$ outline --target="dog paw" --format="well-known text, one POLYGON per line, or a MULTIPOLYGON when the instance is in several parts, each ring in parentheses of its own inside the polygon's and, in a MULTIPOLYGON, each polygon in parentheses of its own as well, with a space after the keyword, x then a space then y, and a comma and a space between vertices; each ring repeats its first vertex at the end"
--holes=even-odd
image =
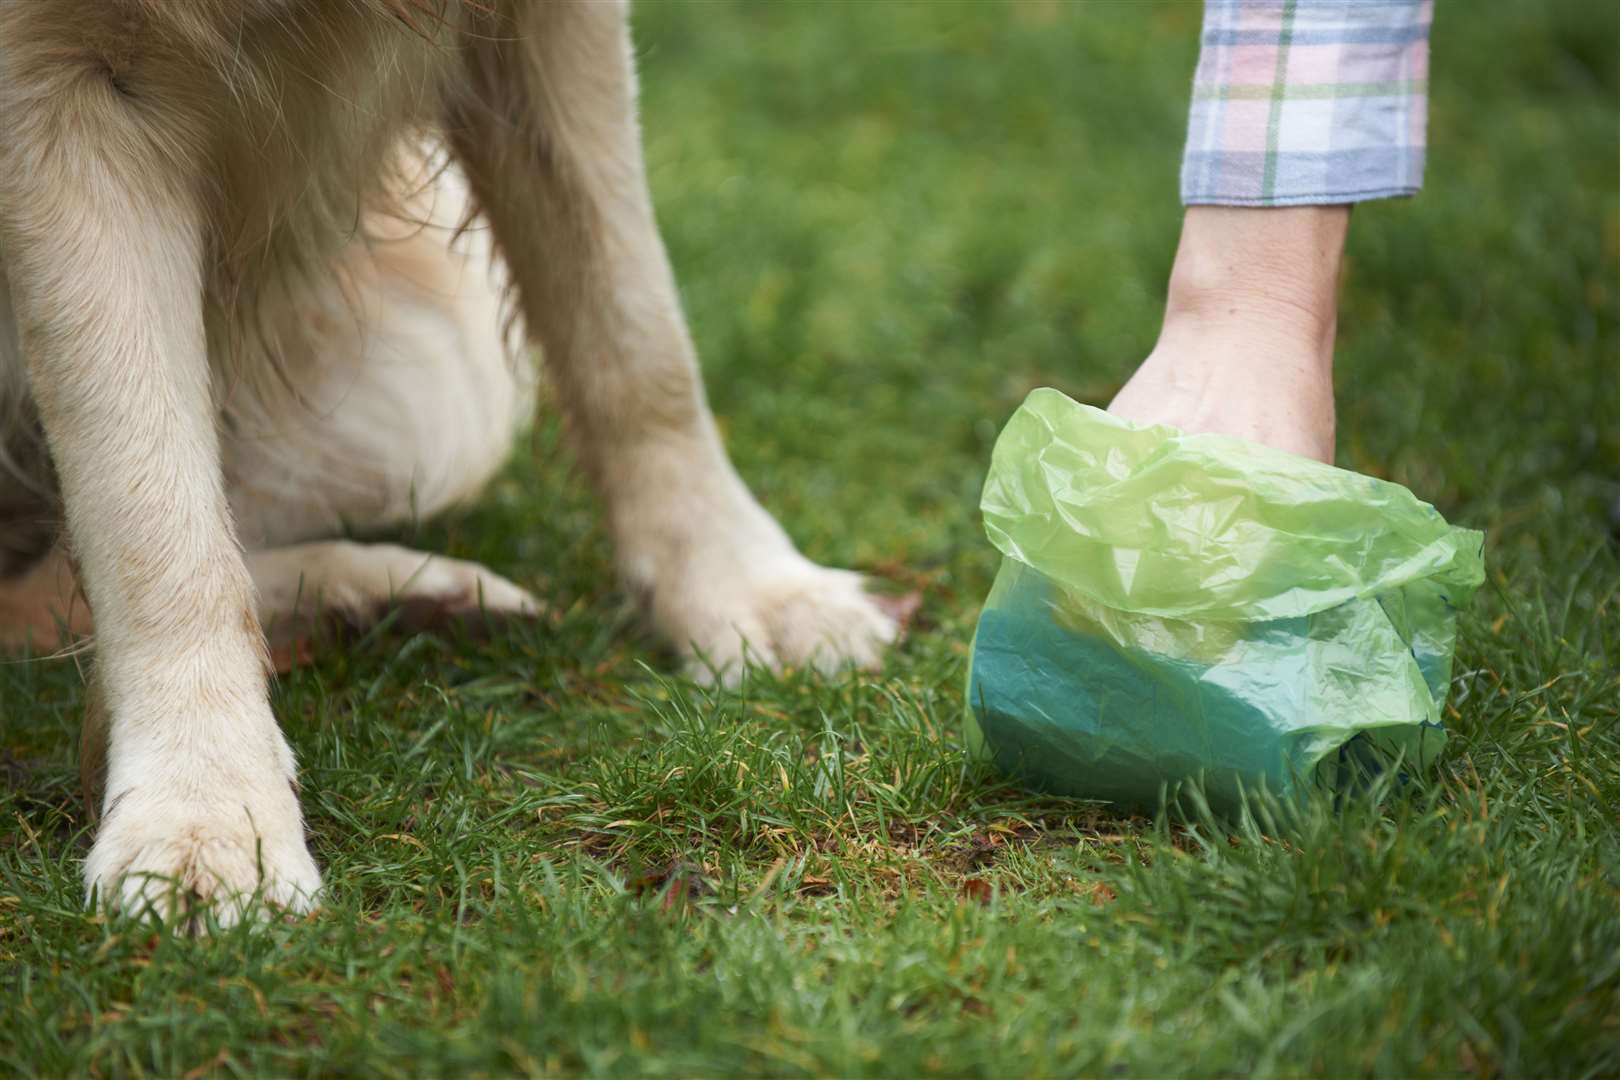
MULTIPOLYGON (((388 557, 396 563, 392 584, 397 600, 432 605, 452 612, 485 610, 493 614, 529 617, 537 615, 541 609, 540 602, 526 590, 477 563, 440 556, 425 558, 419 553, 402 548, 388 548, 388 557)), ((385 545, 371 545, 373 551, 385 545)))
POLYGON ((315 907, 320 889, 320 874, 306 847, 296 796, 287 782, 279 778, 260 788, 206 780, 186 785, 178 779, 161 787, 140 787, 113 794, 84 868, 90 901, 113 914, 158 921, 188 935, 205 932, 209 916, 222 927, 277 910, 299 913, 315 907), (205 793, 178 794, 187 787, 206 786, 205 793))
POLYGON ((739 683, 750 663, 774 670, 803 666, 828 674, 849 666, 867 670, 879 668, 885 649, 900 637, 904 612, 867 592, 862 576, 853 572, 820 567, 801 558, 773 572, 709 578, 694 584, 690 594, 663 610, 666 629, 688 657, 688 672, 699 682, 739 683))
POLYGON ((413 575, 391 601, 400 608, 400 626, 408 630, 436 630, 456 625, 476 636, 485 636, 494 628, 511 619, 532 619, 542 612, 541 602, 526 590, 476 563, 434 556, 418 573, 413 575))
POLYGON ((334 541, 256 552, 247 557, 259 597, 260 618, 272 648, 274 666, 281 673, 315 654, 315 644, 337 632, 367 630, 397 609, 397 627, 410 632, 458 628, 475 636, 485 636, 507 620, 534 618, 542 612, 542 605, 531 593, 479 564, 415 551, 394 545, 334 541))

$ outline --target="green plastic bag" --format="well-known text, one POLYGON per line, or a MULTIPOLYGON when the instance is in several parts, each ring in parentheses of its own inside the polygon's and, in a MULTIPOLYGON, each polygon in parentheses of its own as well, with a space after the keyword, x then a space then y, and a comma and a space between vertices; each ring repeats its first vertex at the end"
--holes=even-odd
POLYGON ((977 625, 969 673, 967 722, 970 745, 1040 789, 1152 808, 1167 784, 1200 777, 1212 805, 1227 809, 1259 786, 1284 797, 1320 784, 1334 789, 1398 761, 1402 772, 1427 769, 1445 741, 1441 713, 1449 684, 1457 614, 1483 580, 1482 533, 1454 527, 1398 485, 1237 439, 1134 424, 1040 388, 1014 414, 996 444, 981 504, 988 536, 1005 557, 977 625))

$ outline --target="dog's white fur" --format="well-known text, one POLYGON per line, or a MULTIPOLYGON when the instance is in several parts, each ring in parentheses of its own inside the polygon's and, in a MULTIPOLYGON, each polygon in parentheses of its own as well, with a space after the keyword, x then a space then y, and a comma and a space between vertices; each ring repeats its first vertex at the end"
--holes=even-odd
MULTIPOLYGON (((810 564, 747 491, 726 459, 709 412, 648 196, 634 113, 634 76, 623 5, 587 0, 32 0, 0 4, 0 419, 0 493, 60 490, 73 569, 60 548, 0 592, 0 634, 39 626, 23 609, 74 569, 94 617, 93 705, 106 727, 105 802, 86 870, 88 888, 114 909, 175 915, 176 897, 237 919, 250 892, 295 910, 313 904, 321 882, 305 843, 290 752, 268 707, 263 626, 314 596, 356 610, 404 594, 522 613, 536 601, 483 567, 334 538, 427 515, 473 495, 503 459, 533 393, 504 324, 502 303, 540 346, 583 464, 603 498, 624 579, 675 645, 735 677, 749 651, 768 664, 873 665, 897 629, 851 574, 810 564), (19 463, 36 412, 55 473, 19 463)), ((0 540, 32 522, 0 520, 0 540)))

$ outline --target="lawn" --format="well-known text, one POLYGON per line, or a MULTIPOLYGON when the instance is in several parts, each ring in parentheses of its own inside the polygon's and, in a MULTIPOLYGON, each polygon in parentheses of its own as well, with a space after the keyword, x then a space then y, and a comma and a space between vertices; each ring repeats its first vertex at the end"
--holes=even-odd
POLYGON ((1157 821, 1022 791, 966 760, 959 724, 967 640, 997 562, 977 519, 977 493, 997 429, 1031 387, 1046 385, 1103 404, 1152 345, 1179 219, 1176 176, 1199 14, 1196 3, 643 3, 635 14, 651 179, 716 409, 739 469, 812 557, 863 569, 924 597, 913 631, 879 676, 757 678, 738 693, 687 684, 616 586, 601 522, 551 419, 476 508, 404 539, 489 563, 547 598, 547 615, 487 642, 377 633, 280 681, 274 705, 301 761, 306 818, 331 891, 323 911, 300 922, 188 941, 84 913, 79 871, 89 834, 74 763, 83 685, 73 661, 0 664, 0 1071, 53 1075, 366 1074, 851 1075, 1615 1075, 1620 1065, 1620 557, 1608 517, 1620 486, 1620 9, 1597 2, 1438 5, 1428 189, 1415 201, 1366 205, 1353 215, 1341 323, 1339 464, 1406 484, 1455 522, 1487 531, 1488 582, 1463 620, 1445 754, 1427 790, 1338 809, 1314 804, 1286 830, 1168 815, 1157 821))

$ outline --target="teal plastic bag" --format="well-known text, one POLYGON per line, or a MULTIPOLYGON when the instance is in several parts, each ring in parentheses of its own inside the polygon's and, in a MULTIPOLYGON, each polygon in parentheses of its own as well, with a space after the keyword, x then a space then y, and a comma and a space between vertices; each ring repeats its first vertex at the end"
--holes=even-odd
POLYGON ((970 745, 1040 789, 1152 809, 1167 784, 1199 777, 1212 804, 1227 809, 1260 786, 1285 797, 1318 785, 1334 788, 1398 761, 1402 771, 1427 770, 1444 743, 1442 711, 1450 679, 1458 613, 1483 580, 1482 533, 1452 526, 1404 487, 1237 439, 1132 424, 1046 388, 1032 392, 999 437, 981 503, 987 534, 1005 558, 978 622, 969 671, 967 723, 970 745))

